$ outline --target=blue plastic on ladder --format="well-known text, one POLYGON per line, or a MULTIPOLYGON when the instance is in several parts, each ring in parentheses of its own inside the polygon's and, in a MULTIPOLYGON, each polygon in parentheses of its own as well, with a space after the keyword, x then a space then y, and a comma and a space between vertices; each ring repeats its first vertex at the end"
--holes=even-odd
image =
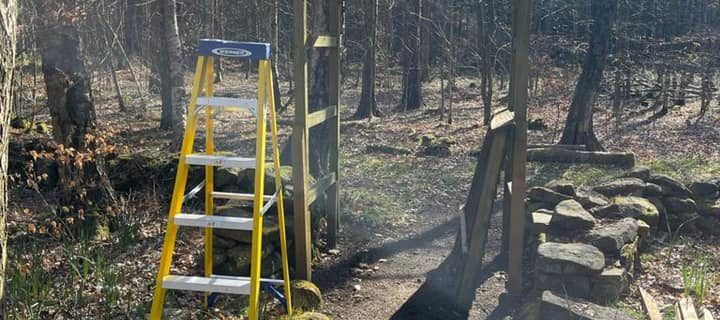
MULTIPOLYGON (((287 313, 287 301, 283 292, 281 292, 276 288, 275 288, 273 284, 268 282, 261 282, 261 288, 265 291, 271 293, 281 304, 287 313)), ((211 293, 208 297, 208 308, 212 308, 217 301, 219 297, 219 293, 211 293)))
POLYGON ((282 293, 275 288, 272 283, 265 282, 261 282, 261 286, 263 290, 272 294, 281 304, 284 308, 286 312, 288 311, 287 302, 284 293, 282 293))
POLYGON ((213 56, 231 58, 239 58, 255 60, 268 60, 270 57, 270 43, 240 42, 215 39, 201 39, 199 42, 199 46, 198 51, 201 56, 213 56))

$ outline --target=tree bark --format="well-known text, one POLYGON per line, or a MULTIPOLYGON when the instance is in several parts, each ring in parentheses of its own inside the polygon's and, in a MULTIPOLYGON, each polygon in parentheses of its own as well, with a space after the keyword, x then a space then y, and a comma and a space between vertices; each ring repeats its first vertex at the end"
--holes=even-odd
POLYGON ((377 18, 378 0, 366 0, 366 5, 365 9, 369 16, 366 20, 366 28, 371 33, 366 37, 367 45, 363 70, 361 96, 360 102, 357 110, 355 114, 355 118, 371 118, 377 115, 377 103, 375 95, 376 89, 376 51, 377 29, 377 18))
POLYGON ((423 0, 408 0, 404 16, 407 37, 403 46, 403 65, 404 69, 403 84, 403 93, 401 105, 401 110, 411 110, 420 109, 423 103, 422 99, 421 70, 421 57, 420 50, 422 35, 422 16, 423 0))
MULTIPOLYGON (((328 87, 329 61, 326 49, 318 48, 314 48, 308 51, 308 63, 310 75, 310 86, 308 111, 311 113, 328 106, 328 87)), ((309 165, 310 174, 314 177, 319 178, 324 176, 327 170, 328 158, 327 122, 309 129, 310 158, 309 165)), ((329 26, 329 9, 325 0, 312 0, 309 7, 310 17, 309 23, 310 35, 309 39, 312 44, 319 35, 326 34, 329 26)))
POLYGON ((0 0, 0 313, 4 313, 4 293, 7 258, 7 235, 6 222, 8 209, 7 186, 8 160, 8 155, 10 120, 10 114, 13 102, 11 91, 12 87, 15 65, 15 49, 17 29, 16 28, 16 21, 18 8, 16 0, 0 0))
POLYGON ((490 26, 492 22, 488 14, 487 1, 483 1, 478 4, 477 14, 479 33, 479 41, 478 45, 480 54, 481 64, 481 94, 483 102, 484 112, 483 123, 489 126, 492 112, 493 82, 493 69, 492 52, 490 32, 490 26))
POLYGON ((47 94, 47 104, 51 115, 53 127, 53 135, 56 142, 80 149, 86 148, 84 138, 95 126, 95 107, 90 95, 90 78, 85 66, 82 54, 82 44, 77 28, 70 18, 65 16, 58 17, 54 16, 51 6, 41 7, 47 9, 42 14, 44 25, 37 36, 38 46, 41 52, 43 71, 47 94))
POLYGON ((163 0, 162 4, 163 16, 163 57, 165 61, 165 72, 160 72, 162 85, 166 92, 163 96, 161 124, 161 128, 167 130, 172 129, 177 137, 181 137, 184 130, 186 115, 184 99, 185 95, 183 65, 181 45, 178 29, 175 0, 163 0))
POLYGON ((583 65, 583 70, 578 80, 561 140, 559 144, 586 144, 589 150, 599 151, 604 149, 596 137, 593 128, 593 106, 596 99, 603 75, 609 50, 609 44, 612 31, 612 22, 618 0, 593 0, 591 7, 592 14, 594 18, 594 24, 591 36, 589 49, 583 65))

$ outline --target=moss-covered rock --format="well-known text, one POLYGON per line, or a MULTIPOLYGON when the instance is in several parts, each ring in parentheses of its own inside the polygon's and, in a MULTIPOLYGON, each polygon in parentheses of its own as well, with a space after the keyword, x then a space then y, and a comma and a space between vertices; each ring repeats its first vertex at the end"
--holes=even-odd
POLYGON ((11 127, 15 129, 26 130, 30 129, 31 125, 32 125, 31 121, 25 118, 19 117, 14 117, 11 121, 10 123, 11 127))
POLYGON ((630 196, 626 197, 617 197, 612 199, 612 203, 617 206, 617 208, 621 216, 635 218, 644 221, 653 228, 657 227, 660 217, 659 212, 655 205, 647 199, 639 197, 630 196))
POLYGON ((322 294, 319 288, 314 283, 303 280, 296 280, 291 282, 291 290, 293 306, 295 309, 305 311, 311 311, 318 310, 322 303, 322 294))
POLYGON ((34 129, 37 133, 44 134, 49 133, 50 131, 49 125, 45 122, 37 122, 34 129))
POLYGON ((330 320, 331 318, 323 314, 315 312, 303 312, 298 314, 291 317, 287 318, 287 320, 330 320))

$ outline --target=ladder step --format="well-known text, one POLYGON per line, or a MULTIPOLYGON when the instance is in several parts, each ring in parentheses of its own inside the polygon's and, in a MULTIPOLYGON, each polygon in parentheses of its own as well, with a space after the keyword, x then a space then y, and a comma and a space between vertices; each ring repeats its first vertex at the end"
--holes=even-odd
MULTIPOLYGON (((253 201, 255 196, 254 194, 244 193, 219 192, 212 192, 212 196, 217 199, 235 200, 244 201, 253 201)), ((272 195, 265 195, 263 200, 267 201, 272 200, 274 196, 272 195)))
MULTIPOLYGON (((169 275, 163 278, 163 288, 167 289, 193 291, 248 295, 250 290, 250 277, 242 277, 219 275, 213 275, 210 277, 182 276, 169 275)), ((268 283, 274 285, 282 285, 285 283, 280 279, 274 279, 260 278, 261 283, 268 283)))
POLYGON ((174 223, 181 226, 212 228, 234 230, 238 230, 253 231, 253 218, 245 218, 221 216, 198 214, 181 214, 174 215, 174 223))
POLYGON ((180 276, 170 275, 163 278, 163 288, 167 289, 193 291, 223 293, 230 294, 249 295, 250 291, 250 281, 248 278, 240 277, 218 277, 214 276, 209 278, 208 277, 180 276))
POLYGON ((256 99, 245 99, 225 97, 197 97, 197 106, 219 107, 234 108, 238 110, 244 109, 253 111, 257 108, 258 102, 256 99))
POLYGON ((191 165, 214 166, 236 168, 255 168, 255 158, 235 157, 222 156, 216 155, 194 154, 190 154, 185 156, 185 160, 187 164, 191 165))

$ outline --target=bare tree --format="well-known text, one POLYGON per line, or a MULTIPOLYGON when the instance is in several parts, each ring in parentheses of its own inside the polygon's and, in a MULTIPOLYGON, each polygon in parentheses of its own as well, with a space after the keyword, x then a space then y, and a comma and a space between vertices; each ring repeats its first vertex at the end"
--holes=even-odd
POLYGON ((161 77, 161 82, 164 89, 161 123, 161 128, 166 129, 172 129, 177 136, 181 136, 184 129, 185 121, 185 105, 184 101, 185 95, 182 53, 177 20, 175 0, 162 0, 163 24, 163 48, 162 57, 164 61, 162 69, 160 73, 161 77))
POLYGON ((355 117, 360 118, 371 118, 378 115, 377 102, 375 97, 376 87, 376 69, 377 21, 378 0, 365 0, 365 9, 368 16, 366 19, 366 28, 370 31, 366 39, 367 44, 363 66, 361 98, 355 117))
POLYGON ((83 58, 82 45, 75 19, 80 15, 79 9, 72 0, 59 2, 45 3, 36 6, 41 10, 40 15, 43 24, 38 33, 36 40, 41 53, 44 77, 47 93, 47 104, 52 118, 54 139, 59 143, 78 148, 85 148, 84 136, 95 127, 95 107, 90 95, 90 78, 83 58))
POLYGON ((408 110, 419 109, 423 105, 421 78, 421 54, 422 24, 423 0, 407 0, 405 9, 403 15, 406 30, 402 33, 398 32, 398 36, 407 35, 402 43, 403 53, 402 57, 403 71, 403 90, 402 101, 400 105, 401 109, 408 110))
MULTIPOLYGON (((16 21, 18 8, 16 0, 0 0, 0 306, 4 306, 4 292, 7 257, 7 234, 6 223, 8 207, 7 189, 8 155, 10 119, 11 108, 13 103, 11 91, 13 80, 13 74, 15 67, 15 47, 17 30, 16 27, 16 21)), ((4 313, 2 308, 0 308, 0 313, 4 313)))
POLYGON ((594 18, 594 25, 590 40, 590 46, 583 65, 583 69, 576 86, 560 144, 579 145, 586 145, 588 150, 603 150, 602 146, 596 137, 593 128, 593 106, 601 84, 608 54, 610 49, 610 39, 612 28, 612 22, 618 0, 593 0, 591 7, 592 14, 594 18))

